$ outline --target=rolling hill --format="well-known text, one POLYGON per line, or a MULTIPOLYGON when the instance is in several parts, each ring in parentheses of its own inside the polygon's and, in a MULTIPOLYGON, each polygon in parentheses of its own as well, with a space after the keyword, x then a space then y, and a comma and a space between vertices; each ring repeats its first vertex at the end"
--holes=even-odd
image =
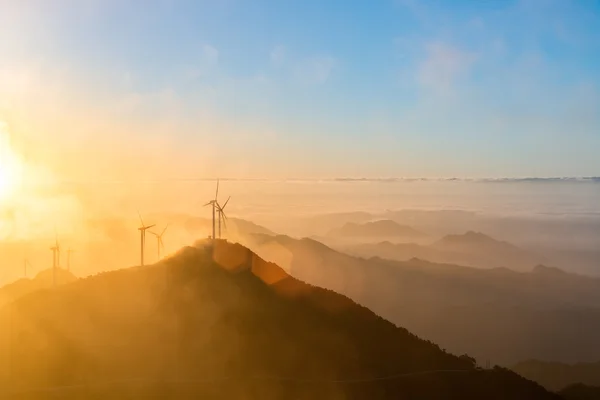
POLYGON ((512 365, 524 359, 546 359, 567 362, 594 361, 600 359, 600 279, 566 273, 554 268, 539 266, 526 273, 513 271, 505 268, 483 269, 446 264, 433 263, 417 259, 401 262, 376 258, 364 259, 341 253, 311 239, 298 240, 283 236, 273 237, 262 236, 247 244, 262 257, 270 261, 276 259, 285 270, 304 281, 342 293, 373 310, 387 319, 455 353, 468 353, 484 364, 487 359, 502 365, 512 365))
POLYGON ((549 389, 554 391, 561 390, 571 385, 580 384, 600 387, 600 362, 570 364, 554 362, 546 362, 535 360, 528 360, 517 364, 510 368, 521 375, 537 382, 549 389))
POLYGON ((559 399, 556 395, 506 369, 481 370, 475 367, 470 357, 452 355, 381 318, 369 310, 336 293, 306 284, 291 277, 276 265, 264 261, 242 246, 219 241, 213 250, 203 244, 182 249, 177 255, 157 265, 120 270, 101 274, 50 290, 44 290, 29 294, 0 310, 0 326, 10 327, 0 332, 0 395, 31 399, 136 398, 149 395, 173 399, 194 397, 211 398, 278 399, 282 398, 373 399, 419 398, 424 399, 559 399))
POLYGON ((347 253, 363 257, 379 257, 392 260, 405 261, 416 258, 438 263, 447 263, 482 268, 499 268, 504 267, 518 271, 529 271, 535 266, 544 262, 544 258, 506 242, 496 240, 481 233, 470 231, 462 235, 448 235, 430 245, 422 245, 414 243, 392 243, 388 241, 377 243, 364 243, 349 245, 343 245, 337 244, 336 247, 347 253))
POLYGON ((558 393, 566 400, 600 400, 600 387, 596 387, 588 386, 580 384, 575 384, 563 389, 558 393))
MULTIPOLYGON (((8 302, 41 289, 51 288, 53 284, 53 276, 52 269, 48 269, 39 272, 33 279, 23 278, 2 287, 0 287, 0 306, 8 302)), ((59 268, 57 271, 57 284, 61 285, 75 281, 77 278, 70 272, 64 269, 59 268)))

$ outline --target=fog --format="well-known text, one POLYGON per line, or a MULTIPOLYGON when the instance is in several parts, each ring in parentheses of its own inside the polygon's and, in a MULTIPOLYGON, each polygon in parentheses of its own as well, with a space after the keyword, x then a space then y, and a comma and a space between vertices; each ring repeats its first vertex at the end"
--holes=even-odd
MULTIPOLYGON (((276 233, 300 237, 322 237, 347 223, 389 219, 427 233, 431 242, 449 234, 461 234, 473 230, 542 254, 552 264, 568 271, 595 275, 600 273, 598 252, 600 242, 600 184, 592 180, 540 181, 378 180, 237 180, 221 179, 219 199, 222 203, 231 195, 226 211, 228 217, 252 221, 276 233)), ((216 180, 189 180, 60 183, 36 192, 25 193, 9 207, 4 207, 1 219, 0 284, 22 277, 24 259, 29 260, 31 274, 50 267, 52 259, 49 248, 57 236, 64 251, 73 248, 71 267, 77 276, 139 264, 139 211, 147 224, 156 224, 157 232, 170 224, 164 239, 165 255, 210 234, 211 207, 202 207, 215 196, 216 180)), ((153 261, 157 258, 156 240, 150 233, 147 239, 147 260, 153 261)), ((223 236, 235 237, 235 222, 223 227, 223 236)), ((66 266, 66 254, 62 255, 61 265, 66 266)))

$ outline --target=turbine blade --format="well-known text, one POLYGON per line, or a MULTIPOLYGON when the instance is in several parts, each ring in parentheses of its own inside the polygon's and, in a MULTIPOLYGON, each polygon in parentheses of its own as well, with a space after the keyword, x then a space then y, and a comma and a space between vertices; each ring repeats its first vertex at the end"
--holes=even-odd
MULTIPOLYGON (((222 222, 224 226, 225 230, 227 230, 227 227, 226 218, 223 218, 222 222)), ((225 217, 224 213, 223 216, 225 217)))
POLYGON ((204 206, 208 206, 214 203, 214 200, 213 200, 209 202, 204 205, 204 206))
POLYGON ((138 214, 141 224, 142 227, 146 226, 144 224, 144 222, 140 213, 139 210, 136 210, 138 214))
POLYGON ((222 209, 224 209, 226 207, 228 203, 231 198, 231 196, 229 196, 227 200, 221 208, 222 209))
POLYGON ((162 232, 160 236, 162 237, 165 233, 166 232, 170 225, 170 223, 168 223, 162 232))
POLYGON ((151 228, 156 226, 156 224, 152 224, 154 225, 145 226, 144 229, 147 230, 151 228))
POLYGON ((219 179, 217 179, 217 184, 216 188, 215 201, 217 201, 219 188, 219 179))
POLYGON ((149 233, 150 233, 158 238, 160 237, 158 234, 152 231, 149 231, 149 233))
POLYGON ((164 243, 161 237, 159 240, 161 248, 163 249, 165 248, 164 243))

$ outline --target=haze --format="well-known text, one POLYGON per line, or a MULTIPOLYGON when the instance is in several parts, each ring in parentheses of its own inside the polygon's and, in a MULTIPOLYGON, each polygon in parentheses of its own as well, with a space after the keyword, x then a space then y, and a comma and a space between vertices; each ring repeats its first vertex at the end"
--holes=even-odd
MULTIPOLYGON (((302 323, 327 328, 331 338, 345 337, 342 347, 316 340, 319 346, 345 355, 323 370, 335 378, 358 370, 379 378, 409 350, 419 362, 432 355, 428 373, 457 367, 493 374, 489 382, 503 382, 489 362, 511 369, 543 386, 529 386, 522 377, 512 374, 506 394, 548 397, 572 384, 600 385, 575 374, 557 384, 545 363, 600 362, 600 177, 600 6, 584 1, 501 0, 496 2, 393 0, 372 2, 228 0, 84 1, 0 0, 0 328, 12 336, 0 336, 0 357, 14 350, 14 327, 3 319, 17 310, 18 327, 36 337, 71 338, 69 309, 86 319, 113 288, 136 287, 98 308, 105 312, 126 309, 132 318, 130 333, 145 331, 141 316, 167 289, 159 279, 172 273, 177 284, 164 304, 175 305, 206 296, 212 300, 206 315, 228 335, 250 347, 249 336, 214 322, 227 312, 274 306, 272 314, 256 314, 262 325, 274 324, 273 340, 281 339, 279 316, 302 309, 294 334, 304 334, 302 323), (375 337, 348 334, 359 325, 383 338, 402 337, 401 345, 375 368, 346 369, 348 350, 375 337), (248 308, 234 308, 212 283, 239 300, 251 296, 248 308), (350 310, 339 327, 330 304, 350 310), (152 225, 140 247, 140 224, 152 225), (303 308, 306 299, 328 310, 303 308), (407 339, 408 331, 429 343, 407 339), (154 236, 164 230, 163 247, 154 236)), ((97 327, 99 338, 120 327, 105 320, 91 324, 86 340, 72 339, 74 348, 85 347, 97 327)), ((121 355, 137 366, 157 336, 121 355)), ((166 316, 156 320, 180 345, 183 329, 166 316)), ((190 337, 205 323, 191 313, 178 316, 190 337)), ((17 358, 27 366, 38 366, 36 348, 23 345, 17 358)), ((68 386, 80 378, 67 372, 43 384, 68 386)), ((378 361, 386 342, 359 350, 378 361)), ((38 380, 38 372, 22 372, 23 388, 38 380)), ((1 366, 0 381, 15 382, 12 368, 1 366)), ((71 352, 48 344, 60 361, 71 352)), ((464 380, 467 388, 479 387, 477 377, 464 380)), ((121 359, 109 351, 104 356, 109 364, 121 359)), ((264 368, 269 373, 283 367, 276 363, 264 368)), ((248 355, 248 369, 259 357, 248 355)), ((205 334, 206 343, 219 339, 205 334)))

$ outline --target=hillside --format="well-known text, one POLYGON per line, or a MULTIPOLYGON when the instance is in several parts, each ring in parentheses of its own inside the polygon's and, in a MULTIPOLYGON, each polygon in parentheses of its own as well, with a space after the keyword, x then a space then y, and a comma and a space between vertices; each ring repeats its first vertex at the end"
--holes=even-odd
POLYGON ((422 245, 415 243, 393 243, 389 241, 374 243, 363 243, 350 245, 337 243, 332 243, 335 247, 346 253, 357 256, 367 258, 377 257, 392 260, 403 261, 407 261, 414 258, 440 263, 446 263, 478 267, 484 267, 489 264, 483 257, 473 257, 467 254, 450 251, 440 250, 426 245, 422 245))
POLYGON ((376 221, 363 223, 347 223, 340 228, 331 230, 327 236, 354 238, 395 238, 407 240, 421 239, 427 236, 422 232, 418 231, 410 226, 402 225, 390 220, 380 220, 376 221))
POLYGON ((536 381, 551 390, 556 391, 575 384, 581 384, 600 387, 600 362, 569 364, 553 362, 546 362, 535 360, 529 360, 515 365, 511 369, 523 376, 536 381))
POLYGON ((540 266, 529 272, 516 272, 505 268, 482 269, 435 263, 414 259, 403 262, 385 260, 377 258, 362 259, 338 252, 318 242, 308 239, 298 240, 283 236, 275 237, 256 237, 249 246, 268 261, 275 260, 294 276, 313 284, 335 290, 370 308, 387 319, 408 329, 419 336, 430 340, 457 354, 467 353, 475 357, 483 364, 488 360, 503 365, 512 365, 524 359, 547 359, 568 362, 596 361, 600 358, 600 279, 565 273, 552 268, 540 266))
POLYGON ((580 384, 575 384, 560 391, 559 394, 566 400, 600 400, 600 387, 593 387, 580 384))
POLYGON ((353 255, 369 258, 374 257, 379 257, 392 260, 407 261, 413 258, 417 258, 437 263, 444 263, 483 268, 500 268, 504 267, 518 271, 531 271, 534 266, 542 262, 543 258, 506 242, 499 241, 480 233, 468 232, 463 235, 449 235, 430 245, 426 245, 414 243, 394 243, 387 241, 376 243, 343 244, 331 242, 336 248, 353 255))
POLYGON ((394 325, 339 294, 305 284, 289 276, 277 266, 264 261, 242 246, 218 242, 214 252, 201 245, 183 249, 175 256, 160 264, 105 273, 51 290, 35 292, 0 310, 0 325, 12 328, 0 330, 0 361, 0 387, 4 395, 19 393, 19 398, 137 398, 142 395, 176 398, 190 397, 264 399, 296 398, 359 399, 436 398, 457 399, 553 399, 559 397, 505 369, 477 370, 468 357, 456 357, 394 325), (32 387, 55 387, 51 390, 31 390, 32 387))
MULTIPOLYGON (((33 279, 23 278, 0 288, 0 306, 8 302, 41 289, 53 287, 53 272, 51 268, 38 273, 33 279)), ((56 278, 59 285, 72 282, 77 279, 72 273, 64 269, 58 268, 56 278)))
POLYGON ((469 231, 461 235, 447 235, 430 246, 435 249, 468 255, 476 260, 479 258, 490 266, 501 266, 517 270, 530 270, 536 265, 545 261, 541 256, 537 256, 507 242, 497 240, 489 236, 478 232, 469 231), (499 260, 493 264, 494 259, 499 260))

